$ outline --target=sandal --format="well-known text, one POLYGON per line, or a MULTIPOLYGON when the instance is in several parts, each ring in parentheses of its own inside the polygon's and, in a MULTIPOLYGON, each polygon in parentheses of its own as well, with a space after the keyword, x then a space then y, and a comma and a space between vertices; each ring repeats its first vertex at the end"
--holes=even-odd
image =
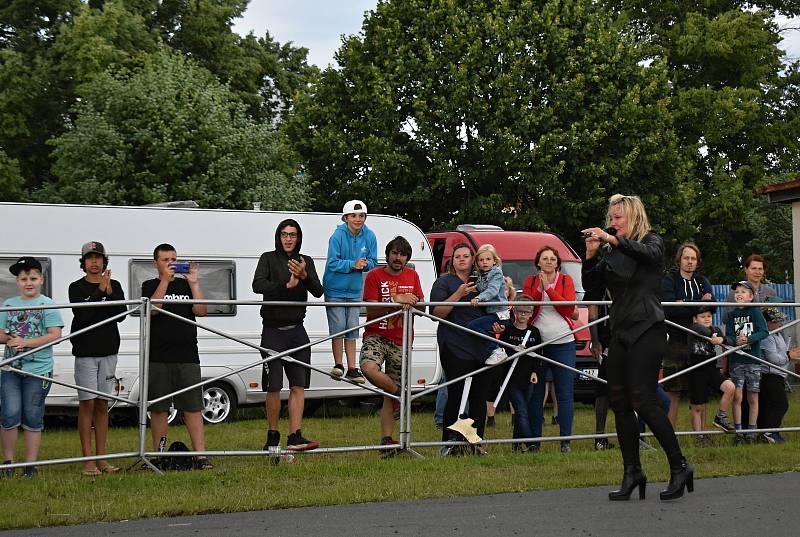
POLYGON ((96 468, 91 468, 93 469, 85 469, 82 471, 82 475, 88 477, 97 477, 101 475, 102 475, 102 471, 100 469, 96 468))
POLYGON ((121 468, 108 464, 98 468, 101 473, 109 474, 112 474, 120 472, 121 468))
POLYGON ((204 456, 196 457, 195 462, 195 467, 200 470, 209 470, 214 468, 214 466, 208 457, 204 456))

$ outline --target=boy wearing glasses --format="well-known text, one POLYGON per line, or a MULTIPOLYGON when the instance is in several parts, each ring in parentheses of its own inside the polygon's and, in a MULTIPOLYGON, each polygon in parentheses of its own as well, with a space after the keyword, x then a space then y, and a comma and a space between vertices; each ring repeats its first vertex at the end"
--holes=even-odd
MULTIPOLYGON (((538 380, 536 369, 540 360, 532 354, 527 354, 519 357, 509 382, 508 387, 509 400, 514 408, 513 427, 513 438, 533 438, 532 419, 532 407, 535 403, 533 395, 533 389, 538 380)), ((538 329, 530 323, 533 311, 533 306, 525 305, 513 305, 512 310, 512 320, 496 324, 494 329, 501 329, 501 340, 515 346, 517 351, 504 347, 505 351, 509 356, 521 350, 541 343, 541 337, 538 329)), ((513 444, 514 451, 538 451, 538 445, 531 442, 513 444)), ((530 296, 522 294, 516 296, 515 301, 534 301, 530 296)))
MULTIPOLYGON (((262 294, 264 301, 296 301, 299 305, 286 307, 262 306, 260 312, 263 324, 261 346, 280 353, 309 343, 309 338, 303 324, 306 313, 306 304, 309 293, 318 298, 322 296, 323 290, 312 259, 299 253, 302 243, 302 231, 298 222, 287 218, 278 225, 275 235, 275 250, 263 253, 260 258, 254 276, 252 287, 254 292, 262 294)), ((285 370, 290 389, 288 402, 289 432, 287 440, 287 451, 300 451, 316 449, 320 444, 302 437, 301 424, 304 407, 304 390, 309 387, 311 370, 296 363, 279 359, 263 363, 262 388, 266 393, 266 412, 268 424, 266 451, 278 451, 280 440, 278 421, 281 407, 280 394, 285 370)), ((307 347, 292 353, 291 358, 305 364, 311 364, 311 348, 307 347)))

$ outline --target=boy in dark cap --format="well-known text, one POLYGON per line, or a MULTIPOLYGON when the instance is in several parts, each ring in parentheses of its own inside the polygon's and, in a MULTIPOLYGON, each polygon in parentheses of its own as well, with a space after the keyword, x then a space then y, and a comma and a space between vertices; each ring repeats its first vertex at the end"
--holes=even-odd
MULTIPOLYGON (((710 391, 716 392, 721 390, 722 394, 719 407, 712 424, 726 432, 734 432, 735 428, 729 420, 727 415, 735 393, 735 387, 732 381, 725 378, 717 367, 716 360, 708 361, 716 355, 715 346, 723 344, 722 329, 713 326, 713 316, 714 306, 699 306, 695 310, 690 328, 698 335, 690 335, 688 339, 688 367, 703 363, 703 365, 689 372, 689 389, 693 430, 700 431, 704 429, 703 418, 710 391)), ((703 435, 697 435, 696 440, 697 444, 702 447, 709 445, 710 439, 703 435)))
MULTIPOLYGON (((3 307, 17 308, 9 311, 0 311, 0 343, 5 343, 5 351, 2 363, 18 370, 52 379, 53 365, 52 346, 26 355, 18 359, 13 358, 59 339, 64 322, 58 309, 23 309, 30 306, 52 305, 54 301, 40 292, 44 283, 41 263, 36 258, 25 256, 12 265, 9 270, 15 277, 21 295, 4 300, 3 307)), ((2 426, 0 432, 5 464, 13 463, 19 428, 23 429, 26 462, 36 461, 41 441, 45 400, 52 382, 11 370, 3 370, 0 374, 0 399, 2 426)), ((38 474, 35 466, 26 466, 24 476, 32 478, 38 474)), ((4 469, 0 477, 13 477, 13 469, 4 469)))
MULTIPOLYGON (((71 338, 72 352, 75 357, 74 375, 76 385, 110 394, 114 393, 116 385, 116 368, 120 339, 117 323, 123 321, 123 316, 114 323, 107 323, 82 334, 71 338)), ((90 241, 82 246, 80 264, 85 276, 69 284, 68 294, 70 303, 117 301, 124 300, 124 292, 119 282, 111 279, 112 274, 108 266, 109 260, 102 242, 90 241)), ((92 432, 93 424, 97 456, 105 454, 108 429, 108 400, 91 392, 79 390, 78 430, 83 456, 92 456, 92 432)), ((120 306, 73 308, 72 333, 124 312, 127 308, 120 306)), ((82 474, 89 476, 118 472, 119 468, 104 461, 85 461, 82 474)))

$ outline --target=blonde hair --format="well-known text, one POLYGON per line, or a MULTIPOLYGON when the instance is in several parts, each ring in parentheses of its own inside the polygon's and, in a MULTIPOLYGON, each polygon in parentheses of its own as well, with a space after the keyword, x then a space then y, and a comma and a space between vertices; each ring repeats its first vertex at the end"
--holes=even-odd
POLYGON ((484 244, 478 248, 475 254, 475 266, 477 267, 478 258, 482 253, 486 252, 490 252, 494 259, 495 265, 499 267, 502 263, 501 259, 497 253, 496 250, 492 244, 484 244))
MULTIPOLYGON (((609 199, 609 212, 612 206, 621 205, 626 219, 628 231, 628 238, 632 240, 639 241, 649 232, 652 230, 643 204, 641 200, 638 196, 630 196, 618 194, 614 194, 609 199)), ((606 226, 610 226, 610 214, 607 214, 606 221, 606 226)))

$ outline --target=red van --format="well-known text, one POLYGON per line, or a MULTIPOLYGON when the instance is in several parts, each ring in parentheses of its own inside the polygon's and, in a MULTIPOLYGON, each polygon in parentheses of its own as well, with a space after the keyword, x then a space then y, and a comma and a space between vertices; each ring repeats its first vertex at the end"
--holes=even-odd
MULTIPOLYGON (((553 233, 545 232, 507 231, 498 226, 465 224, 458 226, 455 231, 426 233, 431 249, 438 274, 446 272, 452 257, 453 245, 464 242, 470 244, 474 250, 487 243, 494 246, 502 260, 502 268, 505 275, 511 277, 517 290, 521 290, 525 279, 538 270, 533 261, 536 252, 545 245, 551 246, 557 250, 562 261, 561 268, 562 272, 571 276, 574 281, 578 300, 582 299, 584 294, 581 275, 581 259, 574 249, 559 236, 553 233)), ((589 374, 597 375, 597 364, 591 355, 589 346, 590 334, 587 328, 576 332, 576 368, 589 374)), ((593 401, 596 382, 580 375, 576 380, 575 391, 575 399, 587 402, 593 401)), ((580 306, 578 325, 587 324, 588 309, 580 306)))

